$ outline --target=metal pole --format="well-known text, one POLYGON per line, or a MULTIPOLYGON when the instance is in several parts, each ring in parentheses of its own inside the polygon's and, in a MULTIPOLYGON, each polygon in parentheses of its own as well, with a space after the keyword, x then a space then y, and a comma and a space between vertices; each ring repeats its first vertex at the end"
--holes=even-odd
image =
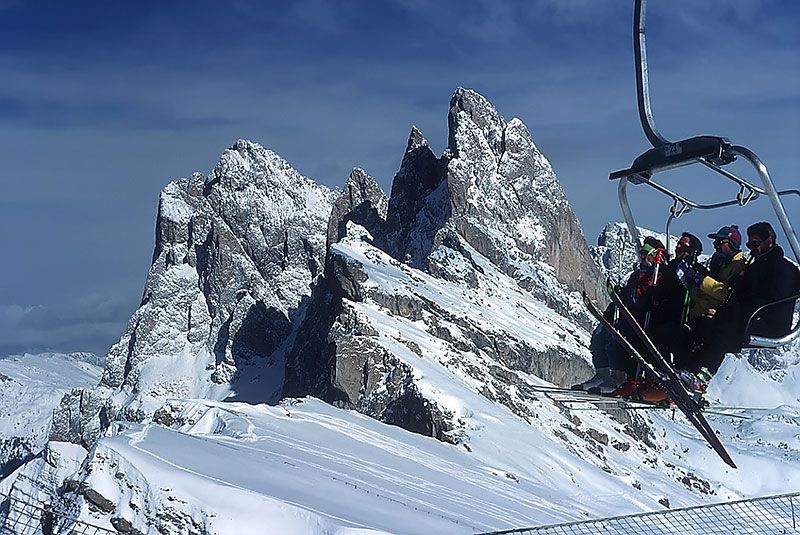
POLYGON ((646 30, 645 26, 646 10, 646 0, 635 0, 634 7, 633 35, 636 70, 637 100, 640 119, 645 134, 654 148, 670 142, 660 134, 655 125, 650 102, 647 58, 646 51, 646 30))
POLYGON ((670 232, 672 220, 676 218, 672 212, 667 221, 665 228, 665 239, 666 243, 665 246, 666 248, 665 253, 668 255, 671 250, 670 237, 671 237, 670 232))
POLYGON ((639 234, 627 197, 627 187, 628 181, 626 177, 620 179, 618 186, 618 196, 622 212, 627 225, 631 240, 635 246, 637 251, 641 246, 641 240, 639 234))
POLYGON ((742 156, 746 159, 754 166, 762 180, 766 192, 772 204, 779 222, 785 234, 797 261, 800 263, 800 243, 788 217, 775 187, 764 164, 755 153, 745 147, 739 146, 732 147, 733 152, 742 156))

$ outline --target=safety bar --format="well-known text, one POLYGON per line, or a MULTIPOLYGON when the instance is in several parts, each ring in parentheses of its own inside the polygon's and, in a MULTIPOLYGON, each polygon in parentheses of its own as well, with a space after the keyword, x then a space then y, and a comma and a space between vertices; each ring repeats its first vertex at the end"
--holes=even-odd
MULTIPOLYGON (((736 199, 712 203, 699 203, 671 190, 652 179, 646 182, 642 182, 673 199, 673 205, 670 211, 670 217, 678 218, 682 215, 695 209, 708 210, 732 206, 745 206, 751 201, 757 199, 762 195, 761 188, 749 190, 749 194, 745 198, 740 191, 736 199)), ((618 184, 618 196, 623 215, 632 240, 637 247, 641 247, 641 240, 627 197, 627 178, 623 177, 618 184)), ((789 189, 777 192, 778 196, 794 195, 800 197, 800 190, 789 189)))
POLYGON ((791 342, 800 337, 800 323, 783 336, 776 338, 771 338, 749 334, 754 320, 764 310, 770 307, 785 303, 791 301, 796 301, 800 298, 800 294, 795 295, 771 302, 761 306, 754 311, 746 323, 745 332, 745 337, 748 341, 744 347, 765 348, 777 348, 791 342))

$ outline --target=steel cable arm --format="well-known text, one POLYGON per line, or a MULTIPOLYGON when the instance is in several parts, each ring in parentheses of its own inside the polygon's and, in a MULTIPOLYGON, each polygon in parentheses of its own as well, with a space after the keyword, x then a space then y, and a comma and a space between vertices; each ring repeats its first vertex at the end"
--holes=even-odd
POLYGON ((647 58, 646 49, 645 17, 646 13, 646 0, 635 0, 634 27, 634 49, 636 69, 637 100, 640 119, 644 133, 654 148, 671 142, 663 137, 656 127, 650 102, 647 58))

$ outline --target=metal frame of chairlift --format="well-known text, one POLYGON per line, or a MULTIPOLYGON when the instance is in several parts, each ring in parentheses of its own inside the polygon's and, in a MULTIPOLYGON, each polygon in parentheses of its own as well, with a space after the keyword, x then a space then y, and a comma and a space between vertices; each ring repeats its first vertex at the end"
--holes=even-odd
MULTIPOLYGON (((645 184, 666 195, 673 200, 666 226, 666 234, 668 240, 672 221, 693 210, 707 210, 737 205, 743 207, 762 195, 768 197, 796 259, 800 264, 800 244, 781 200, 781 196, 792 195, 800 196, 800 189, 777 191, 765 165, 754 152, 743 146, 733 145, 726 138, 714 136, 699 136, 673 142, 666 139, 656 128, 650 103, 646 49, 645 22, 646 0, 634 0, 633 36, 636 68, 637 101, 640 120, 645 135, 653 147, 636 158, 630 168, 610 173, 609 180, 618 180, 618 195, 621 209, 633 242, 639 247, 641 240, 627 197, 627 186, 629 182, 634 185, 645 184), (671 190, 652 179, 656 173, 693 164, 700 164, 738 185, 738 193, 734 199, 707 204, 699 203, 671 190), (740 156, 752 165, 761 179, 762 185, 758 186, 728 171, 722 167, 734 161, 740 156)), ((779 339, 750 335, 747 348, 775 348, 783 346, 800 337, 800 323, 779 339)), ((794 296, 764 306, 756 310, 745 328, 747 335, 754 317, 765 308, 800 297, 794 296)))

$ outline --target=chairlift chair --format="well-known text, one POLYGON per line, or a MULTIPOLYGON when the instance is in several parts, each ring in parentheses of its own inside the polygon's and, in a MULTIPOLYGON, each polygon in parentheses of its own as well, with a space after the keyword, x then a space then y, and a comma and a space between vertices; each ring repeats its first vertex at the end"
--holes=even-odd
MULTIPOLYGON (((692 210, 708 210, 737 205, 743 207, 762 196, 768 197, 796 260, 800 264, 800 244, 780 198, 791 194, 800 197, 800 190, 794 189, 777 191, 765 165, 755 153, 746 147, 734 145, 726 138, 715 136, 698 136, 678 141, 670 141, 661 134, 656 127, 650 103, 646 46, 645 22, 646 0, 634 0, 634 14, 633 29, 638 111, 644 133, 652 147, 634 160, 630 168, 610 173, 609 180, 618 180, 618 196, 622 212, 632 241, 637 247, 641 247, 641 240, 627 196, 627 184, 646 185, 671 198, 672 204, 666 226, 666 236, 669 241, 671 222, 692 210), (653 178, 657 173, 695 164, 700 164, 739 186, 735 198, 712 203, 699 203, 656 182, 653 178), (730 172, 723 167, 735 161, 740 157, 753 166, 761 181, 761 185, 757 185, 730 172)), ((746 325, 745 336, 748 341, 744 348, 779 348, 800 337, 800 322, 782 337, 772 338, 749 334, 753 319, 766 308, 800 298, 798 294, 764 305, 755 311, 746 325)))

